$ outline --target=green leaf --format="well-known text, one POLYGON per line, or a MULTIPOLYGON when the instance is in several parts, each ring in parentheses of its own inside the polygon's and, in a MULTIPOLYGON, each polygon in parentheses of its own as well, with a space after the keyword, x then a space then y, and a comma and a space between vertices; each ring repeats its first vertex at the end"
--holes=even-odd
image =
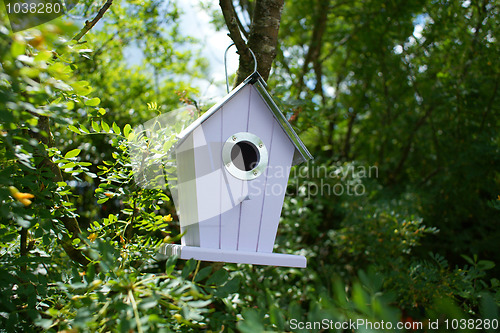
POLYGON ((101 100, 97 97, 95 97, 91 99, 85 101, 85 105, 90 106, 95 106, 99 105, 100 101, 101 100))
POLYGON ((117 122, 113 122, 112 128, 113 128, 114 133, 119 134, 121 133, 120 127, 115 123, 117 122))
POLYGON ((98 204, 102 204, 109 200, 110 199, 106 197, 106 198, 99 199, 97 202, 98 204))
POLYGON ((127 139, 131 130, 131 126, 128 124, 127 123, 124 127, 123 131, 125 139, 126 137, 127 139))
POLYGON ((495 263, 493 261, 485 260, 480 260, 477 265, 480 270, 487 270, 491 269, 495 267, 495 263))
POLYGON ((20 74, 31 78, 35 78, 39 76, 40 72, 40 70, 36 68, 28 67, 22 67, 20 70, 20 74))
POLYGON ((279 331, 283 331, 285 326, 285 322, 283 313, 282 313, 278 307, 273 304, 273 305, 270 306, 270 311, 269 309, 270 315, 270 320, 272 324, 276 325, 279 331))
POLYGON ((85 133, 89 134, 90 132, 85 126, 81 125, 80 126, 80 130, 84 132, 85 133))
POLYGON ((222 268, 221 269, 217 271, 207 280, 206 284, 209 285, 213 284, 217 285, 221 285, 226 282, 228 278, 228 274, 226 270, 222 268))
MULTIPOLYGON (((484 292, 481 295, 480 312, 483 319, 491 319, 489 320, 497 319, 499 316, 499 310, 500 310, 498 306, 495 302, 495 300, 491 294, 484 292)), ((492 329, 491 330, 487 330, 488 332, 492 332, 496 331, 492 329)))
POLYGON ((196 267, 197 263, 197 261, 193 259, 191 259, 187 261, 182 271, 182 272, 181 276, 185 279, 188 277, 191 272, 193 272, 196 267))
POLYGON ((100 127, 98 123, 93 121, 92 121, 91 125, 95 132, 100 132, 100 127))
POLYGON ((213 302, 210 300, 198 300, 194 301, 188 302, 188 304, 190 307, 199 308, 204 308, 209 305, 209 304, 213 302))
POLYGON ((475 262, 468 256, 464 254, 461 255, 470 265, 474 266, 475 264, 475 262))
POLYGON ((69 75, 72 71, 70 67, 66 65, 61 62, 56 62, 48 67, 48 71, 54 78, 59 79, 64 81, 69 79, 70 75, 69 75))
POLYGON ((198 282, 204 279, 210 274, 212 270, 212 269, 211 265, 200 270, 197 274, 194 280, 196 282, 198 282))
POLYGON ((49 330, 53 323, 52 319, 47 319, 38 318, 35 322, 37 326, 38 326, 45 330, 49 330))
POLYGON ((40 51, 34 58, 36 62, 44 62, 50 60, 53 56, 52 52, 48 51, 40 51))
POLYGON ((61 168, 63 169, 72 168, 76 166, 77 165, 73 162, 71 162, 64 164, 61 168))
POLYGON ((92 88, 87 81, 78 81, 71 84, 71 85, 77 95, 84 96, 88 95, 91 91, 92 93, 92 88))
POLYGON ((174 271, 176 262, 178 258, 175 254, 174 256, 170 256, 167 260, 166 264, 165 273, 167 275, 169 275, 174 271))
POLYGON ((234 278, 230 280, 225 284, 222 287, 218 288, 214 294, 215 295, 222 298, 226 297, 230 294, 235 293, 239 290, 240 281, 239 278, 234 278))
POLYGON ((21 217, 17 217, 15 220, 19 226, 23 227, 24 228, 28 228, 32 225, 31 224, 30 222, 26 220, 21 217))
POLYGON ((81 131, 76 127, 72 125, 69 125, 68 128, 70 130, 73 132, 78 133, 76 134, 81 134, 81 131))
POLYGON ((65 157, 66 158, 72 158, 78 156, 81 151, 80 149, 74 149, 69 151, 65 154, 64 158, 65 157))
POLYGON ((238 328, 240 332, 245 333, 264 332, 265 330, 262 317, 260 316, 258 312, 252 309, 243 309, 242 313, 244 320, 238 322, 238 328))
POLYGON ((106 112, 106 110, 102 108, 101 108, 97 111, 102 115, 104 115, 106 112))
POLYGON ((142 299, 138 305, 139 308, 145 310, 156 307, 158 303, 156 299, 153 297, 150 297, 142 299))
POLYGON ((15 58, 16 58, 20 55, 24 54, 26 46, 24 42, 20 40, 15 39, 12 44, 11 49, 11 55, 15 58))
POLYGON ((110 128, 108 124, 106 122, 102 121, 101 122, 102 129, 106 132, 109 132, 110 128))

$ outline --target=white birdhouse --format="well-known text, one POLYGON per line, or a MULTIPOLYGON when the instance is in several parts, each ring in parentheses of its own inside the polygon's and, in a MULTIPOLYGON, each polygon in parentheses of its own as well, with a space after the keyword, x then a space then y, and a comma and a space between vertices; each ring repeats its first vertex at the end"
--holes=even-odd
POLYGON ((211 261, 297 267, 306 267, 305 256, 272 253, 291 166, 308 160, 312 157, 267 91, 265 82, 256 71, 222 100, 180 133, 176 147, 178 206, 182 237, 181 245, 169 244, 163 250, 168 255, 176 254, 182 259, 192 259, 211 261))

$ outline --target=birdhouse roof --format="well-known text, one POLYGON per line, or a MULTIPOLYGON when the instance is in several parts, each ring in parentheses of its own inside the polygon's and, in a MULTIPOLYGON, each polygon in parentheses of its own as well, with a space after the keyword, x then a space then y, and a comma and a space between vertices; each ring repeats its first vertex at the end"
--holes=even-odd
POLYGON ((182 131, 178 136, 179 139, 178 144, 180 144, 198 127, 215 113, 234 96, 238 94, 242 89, 248 85, 253 85, 262 97, 268 107, 274 118, 279 124, 295 147, 295 152, 293 157, 292 166, 312 159, 312 156, 294 130, 268 92, 266 88, 266 84, 258 72, 254 72, 237 87, 195 121, 182 131))

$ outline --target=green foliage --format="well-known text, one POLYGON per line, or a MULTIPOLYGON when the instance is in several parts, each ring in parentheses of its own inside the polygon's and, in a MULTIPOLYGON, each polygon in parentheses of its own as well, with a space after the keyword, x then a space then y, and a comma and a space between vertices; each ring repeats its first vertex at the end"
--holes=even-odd
POLYGON ((494 170, 498 162, 498 120, 493 116, 498 102, 498 65, 492 60, 498 52, 498 44, 490 37, 498 33, 497 15, 498 8, 489 1, 473 3, 466 1, 396 1, 389 3, 378 1, 339 3, 330 9, 324 9, 319 2, 294 2, 285 7, 281 29, 281 54, 274 79, 280 88, 277 92, 293 110, 293 123, 300 128, 307 145, 313 149, 321 164, 329 165, 338 161, 351 161, 379 167, 379 182, 388 189, 376 192, 396 198, 411 192, 424 208, 417 213, 426 223, 441 230, 438 236, 427 238, 427 247, 451 252, 458 263, 461 248, 471 248, 473 252, 495 257, 491 250, 499 231, 491 227, 499 217, 486 203, 498 195, 498 173, 494 170), (457 225, 468 231, 454 234, 457 225), (303 20, 295 20, 301 13, 307 13, 303 20))
MULTIPOLYGON (((202 283, 211 273, 203 269, 189 281, 194 269, 177 270, 175 258, 160 262, 156 250, 165 241, 175 241, 176 237, 170 237, 167 227, 173 218, 167 213, 169 198, 162 190, 144 190, 133 185, 133 176, 127 144, 135 134, 130 124, 109 120, 117 109, 107 98, 95 96, 96 86, 91 85, 93 77, 77 78, 89 64, 89 54, 98 55, 83 44, 59 42, 75 33, 73 26, 62 23, 58 26, 50 25, 21 34, 9 34, 2 25, 1 45, 0 174, 0 230, 1 246, 0 281, 1 304, 0 326, 10 331, 59 331, 67 329, 89 331, 194 331, 207 325, 207 314, 213 312, 209 307, 215 294, 222 298, 238 290, 239 282, 226 276, 223 281, 202 283), (106 154, 96 153, 97 144, 110 146, 106 154), (96 199, 79 194, 90 188, 96 199), (108 199, 112 204, 106 208, 108 199)), ((141 77, 129 72, 132 82, 141 77)), ((103 63, 94 58, 94 65, 103 63)), ((143 111, 149 111, 144 102, 143 111)))

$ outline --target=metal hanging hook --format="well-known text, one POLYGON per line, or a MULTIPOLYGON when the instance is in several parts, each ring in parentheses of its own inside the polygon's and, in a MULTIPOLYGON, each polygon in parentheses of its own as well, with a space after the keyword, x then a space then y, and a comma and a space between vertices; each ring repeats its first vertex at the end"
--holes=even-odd
MULTIPOLYGON (((226 85, 227 93, 229 93, 229 85, 227 69, 227 54, 228 50, 236 43, 232 42, 226 49, 224 55, 224 67, 225 71, 226 85)), ((253 57, 254 63, 254 70, 252 74, 256 72, 257 72, 257 62, 256 57, 253 51, 249 48, 248 49, 253 57)))

